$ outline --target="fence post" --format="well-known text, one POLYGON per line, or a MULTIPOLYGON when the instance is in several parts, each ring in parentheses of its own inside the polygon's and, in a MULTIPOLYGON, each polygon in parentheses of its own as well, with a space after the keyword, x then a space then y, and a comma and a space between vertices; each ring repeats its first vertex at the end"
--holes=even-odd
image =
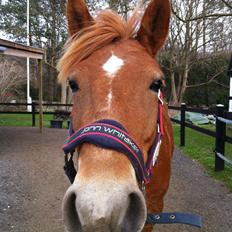
POLYGON ((35 122, 36 110, 36 106, 35 102, 32 102, 32 126, 35 127, 35 122))
MULTIPOLYGON (((217 156, 217 152, 223 155, 224 155, 225 147, 226 126, 227 125, 216 118, 216 133, 215 148, 215 171, 220 171, 224 170, 224 160, 217 156)), ((224 105, 217 105, 216 116, 220 117, 224 117, 224 105)))
POLYGON ((185 117, 186 105, 185 103, 181 103, 181 116, 180 131, 180 146, 185 146, 185 117))

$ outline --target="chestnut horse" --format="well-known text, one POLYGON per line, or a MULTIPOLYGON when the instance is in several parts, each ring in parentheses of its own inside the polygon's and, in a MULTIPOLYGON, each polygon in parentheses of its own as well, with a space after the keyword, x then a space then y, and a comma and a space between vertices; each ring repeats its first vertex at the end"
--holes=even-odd
MULTIPOLYGON (((170 17, 170 4, 168 0, 152 0, 144 12, 138 8, 127 22, 115 13, 109 10, 99 13, 95 19, 92 18, 83 0, 68 0, 67 7, 68 28, 71 36, 66 46, 65 52, 58 65, 60 81, 69 81, 73 94, 73 107, 71 115, 73 130, 76 131, 88 124, 104 119, 108 119, 116 121, 123 125, 139 146, 144 156, 144 161, 148 160, 148 154, 157 132, 158 108, 159 101, 157 91, 165 80, 160 67, 156 60, 157 54, 164 44, 167 37, 170 17)), ((104 148, 89 143, 85 143, 78 147, 78 154, 75 165, 78 171, 73 184, 68 189, 63 200, 63 216, 66 229, 71 232, 82 231, 106 231, 121 232, 152 231, 152 225, 145 225, 147 212, 162 212, 164 196, 168 188, 171 169, 170 165, 173 151, 173 135, 166 104, 164 104, 162 116, 164 133, 157 163, 153 169, 153 175, 144 192, 142 190, 134 169, 128 157, 118 151, 104 148)))

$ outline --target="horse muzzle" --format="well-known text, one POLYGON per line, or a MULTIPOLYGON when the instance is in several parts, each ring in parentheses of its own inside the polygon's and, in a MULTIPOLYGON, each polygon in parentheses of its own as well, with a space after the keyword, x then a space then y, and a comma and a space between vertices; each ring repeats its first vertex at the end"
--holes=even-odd
POLYGON ((119 185, 116 183, 89 183, 81 185, 81 184, 74 182, 74 184, 70 186, 65 195, 63 201, 63 215, 64 221, 67 231, 72 232, 90 232, 94 231, 105 232, 137 232, 141 231, 145 223, 147 214, 145 200, 141 190, 135 185, 131 183, 123 185, 119 185))

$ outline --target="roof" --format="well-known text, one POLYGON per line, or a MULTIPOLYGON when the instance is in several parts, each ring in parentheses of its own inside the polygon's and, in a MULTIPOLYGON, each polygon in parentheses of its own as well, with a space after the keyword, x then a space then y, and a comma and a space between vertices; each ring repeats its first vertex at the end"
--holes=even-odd
POLYGON ((32 47, 9 41, 1 39, 0 40, 0 54, 2 54, 16 56, 27 58, 39 59, 43 59, 44 51, 43 49, 39 48, 32 47))

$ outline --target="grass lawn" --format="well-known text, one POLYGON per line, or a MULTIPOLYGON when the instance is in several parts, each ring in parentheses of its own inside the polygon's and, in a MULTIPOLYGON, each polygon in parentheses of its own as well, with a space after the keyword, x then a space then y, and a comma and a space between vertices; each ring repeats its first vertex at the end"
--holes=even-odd
MULTIPOLYGON (((200 163, 205 167, 209 174, 217 179, 222 181, 227 185, 231 192, 232 190, 232 167, 227 165, 226 163, 225 167, 225 170, 221 172, 215 172, 214 169, 215 156, 213 151, 215 148, 215 139, 211 137, 198 132, 188 128, 186 128, 186 146, 184 147, 179 147, 180 142, 180 138, 179 133, 180 129, 179 125, 175 124, 174 123, 173 129, 174 127, 174 133, 175 143, 183 152, 183 153, 187 155, 193 159, 198 161, 200 163)), ((232 160, 232 145, 227 143, 226 142, 225 153, 226 157, 232 160)), ((203 127, 206 127, 213 130, 214 126, 212 125, 211 124, 203 127)), ((232 131, 229 131, 228 135, 230 135, 232 131)))
MULTIPOLYGON (((32 125, 32 116, 29 114, 0 114, 0 126, 18 126, 27 127, 27 126, 31 127, 32 125)), ((51 121, 53 119, 53 115, 44 115, 43 118, 43 126, 49 128, 50 126, 50 119, 51 121)), ((38 127, 39 120, 39 116, 37 114, 36 116, 36 127, 38 127)), ((63 122, 63 128, 67 128, 67 123, 65 122, 63 122)))

